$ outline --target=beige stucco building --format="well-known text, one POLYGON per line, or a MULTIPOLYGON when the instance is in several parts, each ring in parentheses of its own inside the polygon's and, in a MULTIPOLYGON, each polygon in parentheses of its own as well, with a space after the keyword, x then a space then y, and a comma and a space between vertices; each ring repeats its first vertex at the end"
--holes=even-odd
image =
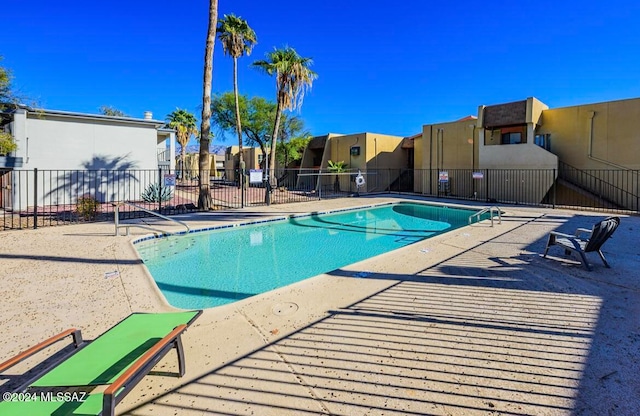
POLYGON ((21 105, 0 112, 0 130, 10 134, 18 146, 14 153, 0 162, 0 207, 21 211, 36 205, 74 204, 79 197, 90 195, 102 203, 120 200, 137 200, 149 181, 158 181, 157 169, 168 172, 175 169, 175 131, 164 127, 165 122, 153 119, 152 112, 146 112, 143 118, 121 117, 32 108, 21 105), (34 196, 35 169, 39 171, 40 179, 34 196), (13 160, 11 165, 5 164, 9 159, 13 160), (78 174, 82 171, 90 172, 86 174, 78 174))
POLYGON ((403 191, 480 200, 519 203, 548 203, 569 205, 579 200, 589 200, 605 206, 638 211, 640 197, 639 182, 640 158, 640 98, 553 109, 533 96, 523 100, 508 103, 479 106, 477 114, 454 121, 424 125, 420 133, 407 138, 373 133, 331 134, 313 137, 304 152, 297 185, 309 189, 355 191, 354 176, 360 170, 366 174, 366 184, 359 190, 368 192, 403 191), (328 161, 343 162, 347 165, 347 175, 330 175, 328 161), (318 169, 324 174, 316 176, 318 169), (334 185, 337 176, 339 186, 334 185))
POLYGON ((479 107, 477 117, 469 116, 457 121, 423 126, 418 163, 416 167, 415 191, 432 194, 437 192, 446 195, 483 200, 498 200, 508 202, 539 203, 553 186, 558 165, 558 156, 537 145, 535 140, 541 121, 541 113, 548 107, 533 97, 517 102, 479 107), (533 174, 532 170, 549 170, 548 174, 533 174), (513 183, 518 183, 518 192, 514 193, 513 183))
POLYGON ((477 117, 468 117, 454 122, 425 125, 420 138, 416 140, 415 191, 432 194, 438 191, 454 196, 475 197, 481 200, 495 199, 509 202, 538 203, 552 196, 556 203, 575 199, 578 194, 582 198, 598 200, 619 208, 638 210, 638 170, 640 166, 640 98, 552 109, 534 97, 525 100, 502 104, 479 106, 477 117), (445 172, 449 178, 446 184, 440 181, 439 172, 445 172))
POLYGON ((322 136, 315 136, 304 151, 300 169, 301 173, 316 171, 320 169, 323 175, 301 176, 298 180, 298 185, 313 189, 371 192, 383 191, 388 190, 391 185, 413 168, 413 146, 409 146, 403 137, 367 132, 345 135, 332 133, 322 136), (329 161, 336 162, 344 162, 347 171, 340 175, 330 174, 329 161), (361 187, 357 188, 354 181, 358 172, 362 172, 365 178, 365 182, 361 187))
MULTIPOLYGON (((226 180, 234 182, 238 179, 238 173, 240 157, 240 151, 239 146, 230 146, 226 148, 224 159, 224 175, 226 180)), ((263 160, 263 155, 260 148, 256 147, 243 147, 243 160, 245 163, 245 171, 248 172, 253 169, 259 169, 263 160)))

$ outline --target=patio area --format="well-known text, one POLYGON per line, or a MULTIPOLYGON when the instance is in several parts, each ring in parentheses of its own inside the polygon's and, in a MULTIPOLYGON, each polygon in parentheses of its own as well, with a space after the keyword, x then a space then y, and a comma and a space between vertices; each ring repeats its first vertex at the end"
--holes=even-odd
MULTIPOLYGON (((487 220, 264 294, 205 311, 183 336, 188 371, 182 379, 166 375, 175 369, 175 357, 169 353, 117 408, 119 414, 142 415, 499 415, 640 415, 640 314, 640 218, 623 216, 621 225, 603 249, 612 268, 605 268, 595 253, 588 256, 595 269, 589 273, 575 257, 564 257, 560 248, 551 248, 548 258, 541 258, 550 230, 572 233, 578 227, 589 228, 605 214, 509 206, 503 206, 502 224, 491 227, 487 220)), ((129 242, 147 233, 133 228, 131 237, 114 237, 114 223, 95 223, 0 233, 0 276, 2 280, 0 316, 4 339, 0 352, 1 362, 44 339, 72 326, 82 329, 84 337, 91 340, 134 311, 173 311, 164 300, 129 242)), ((329 200, 176 216, 194 229, 213 225, 402 200, 394 195, 329 200)), ((20 379, 0 377, 1 390, 6 391, 20 379)))

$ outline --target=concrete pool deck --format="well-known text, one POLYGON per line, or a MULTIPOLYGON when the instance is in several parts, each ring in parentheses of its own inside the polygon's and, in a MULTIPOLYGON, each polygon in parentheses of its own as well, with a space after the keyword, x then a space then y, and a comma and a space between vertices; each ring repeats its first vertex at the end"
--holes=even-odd
MULTIPOLYGON (((503 206, 503 222, 492 227, 485 221, 249 299, 205 311, 183 336, 188 371, 182 379, 166 375, 175 369, 175 354, 170 354, 116 407, 119 414, 144 415, 288 415, 321 414, 344 415, 524 415, 640 415, 640 218, 623 216, 621 226, 603 248, 612 269, 606 269, 594 253, 587 255, 595 270, 587 272, 574 257, 564 257, 562 249, 552 247, 549 258, 541 258, 549 230, 573 233, 577 227, 590 227, 607 214, 507 206, 503 206)), ((148 232, 133 228, 130 236, 115 237, 112 222, 0 233, 1 324, 3 335, 0 362, 69 327, 81 328, 86 339, 94 338, 133 311, 173 311, 160 296, 130 242, 148 232)), ((380 196, 342 199, 179 216, 195 229, 225 223, 394 201, 402 198, 380 196)), ((4 389, 15 381, 0 377, 4 389)))

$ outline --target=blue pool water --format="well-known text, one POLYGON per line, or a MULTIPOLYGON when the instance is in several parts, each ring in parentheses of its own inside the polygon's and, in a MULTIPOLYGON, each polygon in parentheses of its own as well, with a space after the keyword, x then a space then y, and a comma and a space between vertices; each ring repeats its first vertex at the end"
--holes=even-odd
POLYGON ((318 275, 425 239, 468 224, 468 218, 474 211, 462 209, 413 203, 399 203, 369 208, 319 215, 304 216, 257 224, 211 230, 166 238, 146 240, 135 245, 146 266, 169 303, 176 307, 188 309, 212 307, 236 301, 318 275))

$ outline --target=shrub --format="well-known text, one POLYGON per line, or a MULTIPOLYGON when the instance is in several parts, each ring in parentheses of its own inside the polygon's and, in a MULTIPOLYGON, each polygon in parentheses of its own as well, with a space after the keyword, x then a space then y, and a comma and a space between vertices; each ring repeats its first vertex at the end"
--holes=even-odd
POLYGON ((171 187, 162 187, 161 189, 158 183, 150 184, 141 195, 143 200, 148 203, 155 202, 164 202, 170 200, 173 196, 173 191, 171 187))
POLYGON ((0 155, 7 155, 12 152, 13 152, 17 149, 17 145, 14 140, 11 134, 0 132, 0 155))
MULTIPOLYGON (((333 173, 337 173, 338 174, 346 172, 347 167, 348 165, 343 161, 334 162, 330 160, 328 162, 328 170, 333 173)), ((341 192, 340 185, 340 180, 338 175, 336 175, 334 183, 334 192, 341 192)))
POLYGON ((80 218, 87 221, 91 220, 95 220, 100 211, 101 207, 100 202, 90 195, 86 195, 79 198, 76 203, 76 212, 80 218))

